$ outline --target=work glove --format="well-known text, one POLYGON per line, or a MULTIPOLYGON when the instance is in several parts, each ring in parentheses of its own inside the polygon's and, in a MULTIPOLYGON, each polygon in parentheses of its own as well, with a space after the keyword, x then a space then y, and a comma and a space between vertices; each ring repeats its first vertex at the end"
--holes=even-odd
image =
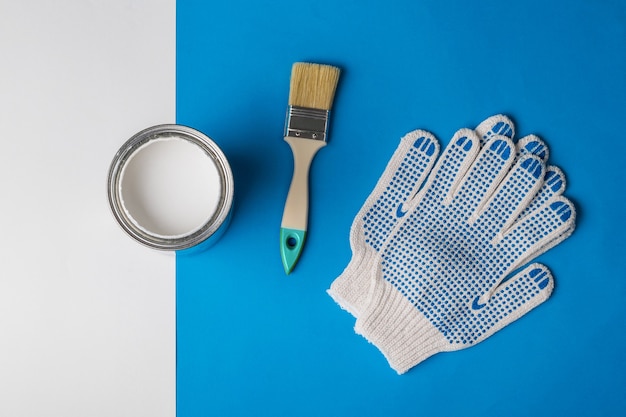
POLYGON ((548 148, 535 136, 524 138, 516 146, 509 137, 501 135, 480 136, 473 130, 461 129, 455 135, 437 162, 423 187, 390 210, 396 214, 395 224, 377 251, 371 251, 367 265, 356 268, 362 282, 360 292, 367 287, 367 295, 360 299, 355 330, 380 349, 393 369, 401 374, 437 352, 457 350, 475 345, 545 301, 552 293, 554 279, 546 266, 534 263, 516 272, 522 266, 569 236, 575 228, 575 212, 573 204, 561 195, 566 185, 559 168, 544 166, 548 148))

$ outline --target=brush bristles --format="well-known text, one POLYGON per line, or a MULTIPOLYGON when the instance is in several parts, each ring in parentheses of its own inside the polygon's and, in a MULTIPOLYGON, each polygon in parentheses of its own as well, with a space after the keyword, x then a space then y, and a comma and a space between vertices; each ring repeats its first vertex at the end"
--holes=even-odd
POLYGON ((340 72, 339 68, 333 66, 308 63, 295 63, 292 69, 289 99, 289 105, 325 110, 330 110, 333 101, 340 72))

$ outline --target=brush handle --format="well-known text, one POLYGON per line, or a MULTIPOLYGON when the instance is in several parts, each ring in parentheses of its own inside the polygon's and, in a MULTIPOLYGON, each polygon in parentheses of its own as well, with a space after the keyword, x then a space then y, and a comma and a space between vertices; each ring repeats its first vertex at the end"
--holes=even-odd
POLYGON ((294 171, 286 201, 281 224, 280 244, 281 248, 281 255, 286 273, 289 274, 295 265, 301 253, 306 235, 308 220, 309 194, 309 171, 311 163, 317 151, 326 145, 326 141, 311 139, 297 138, 288 136, 283 139, 291 146, 294 162, 294 171))

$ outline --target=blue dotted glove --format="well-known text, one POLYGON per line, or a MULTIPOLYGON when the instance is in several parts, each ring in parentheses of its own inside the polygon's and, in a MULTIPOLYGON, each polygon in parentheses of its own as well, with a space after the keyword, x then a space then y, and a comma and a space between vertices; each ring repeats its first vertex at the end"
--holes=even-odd
MULTIPOLYGON (((357 317, 367 297, 370 281, 370 273, 380 261, 379 253, 384 243, 398 222, 402 218, 407 202, 413 199, 419 188, 425 181, 439 155, 439 145, 434 135, 422 130, 416 130, 404 136, 375 187, 354 219, 350 233, 350 244, 352 252, 352 259, 344 271, 332 284, 328 292, 341 307, 357 317)), ((512 122, 504 115, 496 115, 482 122, 476 129, 476 134, 484 140, 496 135, 513 137, 514 131, 512 122)))
POLYGON ((356 323, 355 330, 379 348, 396 371, 402 373, 437 352, 462 349, 480 342, 546 300, 553 291, 553 278, 544 265, 532 264, 510 278, 511 273, 569 236, 575 228, 575 212, 572 203, 560 195, 565 187, 562 173, 555 167, 546 168, 547 147, 535 137, 526 138, 515 145, 509 137, 494 135, 483 140, 473 130, 463 129, 457 132, 435 166, 424 187, 397 212, 404 217, 398 221, 379 254, 380 261, 369 278, 370 282, 368 295, 356 323))
MULTIPOLYGON (((394 369, 402 373, 436 352, 460 349, 475 344, 516 319, 549 297, 553 286, 551 275, 545 266, 533 264, 506 281, 511 272, 569 236, 574 228, 574 208, 568 200, 560 196, 566 186, 562 173, 557 167, 544 167, 548 149, 537 137, 522 138, 516 147, 508 137, 491 134, 478 135, 473 131, 465 129, 458 132, 442 155, 424 187, 390 207, 377 203, 383 193, 374 198, 382 179, 362 209, 351 230, 359 230, 374 256, 363 256, 357 268, 350 266, 345 271, 359 271, 366 288, 368 294, 358 306, 356 330, 380 348, 394 369), (378 246, 367 236, 377 236, 367 224, 375 224, 373 213, 396 211, 393 225, 387 228, 378 225, 385 235, 378 246)), ((418 190, 421 182, 417 181, 410 190, 418 190)), ((345 272, 338 279, 345 280, 345 272)))

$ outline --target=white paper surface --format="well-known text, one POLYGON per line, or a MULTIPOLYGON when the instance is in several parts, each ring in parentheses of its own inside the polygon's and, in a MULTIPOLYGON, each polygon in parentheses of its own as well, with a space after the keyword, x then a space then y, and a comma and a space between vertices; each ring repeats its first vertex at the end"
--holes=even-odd
POLYGON ((106 197, 106 178, 109 162, 121 144, 139 130, 155 124, 175 122, 175 0, 44 1, 25 0, 0 2, 0 288, 0 416, 175 416, 175 257, 141 247, 122 232, 109 212, 106 197))

